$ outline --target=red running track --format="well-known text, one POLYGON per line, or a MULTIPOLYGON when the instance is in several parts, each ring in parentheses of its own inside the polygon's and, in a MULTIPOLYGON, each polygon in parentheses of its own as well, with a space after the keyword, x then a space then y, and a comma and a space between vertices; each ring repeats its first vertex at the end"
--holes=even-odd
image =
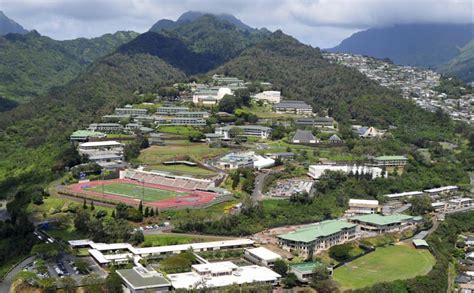
MULTIPOLYGON (((189 207, 206 204, 212 201, 216 198, 216 194, 211 192, 199 191, 176 187, 172 187, 158 184, 144 183, 144 187, 154 188, 171 191, 182 192, 190 193, 176 198, 171 198, 154 202, 144 202, 143 204, 146 206, 161 208, 174 208, 189 207)), ((67 187, 70 191, 90 197, 94 197, 117 202, 122 202, 131 205, 138 205, 141 200, 137 199, 113 194, 104 193, 88 190, 84 190, 83 188, 103 185, 107 185, 115 183, 126 183, 141 186, 143 183, 128 179, 103 180, 72 184, 67 187)))

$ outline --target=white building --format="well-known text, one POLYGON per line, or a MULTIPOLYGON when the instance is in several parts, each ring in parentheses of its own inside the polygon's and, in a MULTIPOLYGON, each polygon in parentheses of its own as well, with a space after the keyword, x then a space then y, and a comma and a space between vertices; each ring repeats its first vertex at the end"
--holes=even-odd
POLYGON ((271 167, 275 164, 275 160, 270 158, 259 155, 252 151, 246 152, 238 152, 230 153, 224 156, 214 163, 214 165, 220 168, 225 169, 250 168, 254 168, 259 170, 265 168, 271 167))
POLYGON ((353 216, 357 215, 370 214, 378 213, 380 210, 379 200, 375 200, 353 199, 349 199, 349 208, 346 212, 346 215, 353 216))
POLYGON ((258 125, 243 125, 235 126, 231 125, 229 126, 218 127, 214 130, 216 134, 222 135, 223 139, 230 139, 231 137, 230 133, 232 128, 237 128, 241 129, 242 133, 241 136, 246 136, 259 137, 263 139, 267 139, 270 137, 272 129, 269 127, 262 126, 258 125))
POLYGON ((281 99, 281 92, 279 91, 263 91, 263 92, 256 94, 255 97, 256 100, 262 100, 266 101, 270 103, 279 103, 281 99))
POLYGON ((413 191, 409 192, 403 192, 401 193, 387 194, 383 196, 387 198, 390 200, 397 200, 407 197, 409 198, 413 196, 419 196, 423 195, 423 192, 419 191, 413 191))
POLYGON ((424 192, 431 196, 433 195, 444 194, 449 194, 455 192, 459 189, 458 186, 445 186, 443 187, 435 188, 424 190, 424 192))
POLYGON ((122 280, 124 287, 125 287, 123 292, 137 293, 148 292, 166 292, 171 291, 171 282, 168 280, 161 274, 154 270, 148 270, 142 266, 138 266, 131 269, 125 269, 117 270, 116 272, 122 280))
POLYGON ((207 288, 219 288, 229 286, 235 284, 242 285, 256 282, 263 283, 267 283, 272 285, 276 285, 281 276, 270 269, 266 267, 254 265, 240 267, 231 262, 222 262, 192 265, 192 271, 187 273, 169 274, 168 277, 172 284, 173 288, 187 290, 207 288))
POLYGON ((231 89, 227 87, 219 87, 221 88, 217 88, 205 89, 196 91, 193 95, 193 104, 213 105, 217 104, 225 95, 232 95, 233 93, 231 89))
POLYGON ((280 255, 264 247, 259 247, 255 248, 247 249, 244 252, 244 258, 248 260, 253 263, 271 268, 273 268, 275 261, 282 258, 280 255))
POLYGON ((450 199, 448 203, 448 208, 451 209, 458 209, 471 206, 472 202, 472 199, 470 198, 457 198, 453 199, 450 199))
POLYGON ((352 165, 354 166, 346 165, 339 165, 321 164, 316 165, 310 165, 307 175, 317 180, 327 171, 338 171, 346 173, 361 174, 371 174, 373 179, 386 175, 381 168, 375 167, 366 166, 362 166, 352 165))
POLYGON ((105 152, 109 153, 114 152, 122 152, 124 145, 116 141, 99 141, 97 142, 88 142, 79 144, 78 151, 81 155, 84 154, 97 154, 101 152, 105 152))

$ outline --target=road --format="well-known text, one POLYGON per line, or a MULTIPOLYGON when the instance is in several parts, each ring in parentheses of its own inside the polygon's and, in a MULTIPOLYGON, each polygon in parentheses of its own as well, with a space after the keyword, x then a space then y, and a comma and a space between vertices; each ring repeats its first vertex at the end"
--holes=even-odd
POLYGON ((264 196, 262 192, 264 181, 264 179, 272 172, 263 172, 261 173, 260 173, 256 176, 254 186, 254 190, 252 196, 253 199, 257 201, 262 201, 264 196))
POLYGON ((7 274, 2 282, 0 282, 0 292, 9 292, 11 286, 17 273, 21 271, 35 260, 36 256, 31 256, 26 259, 20 263, 7 274))

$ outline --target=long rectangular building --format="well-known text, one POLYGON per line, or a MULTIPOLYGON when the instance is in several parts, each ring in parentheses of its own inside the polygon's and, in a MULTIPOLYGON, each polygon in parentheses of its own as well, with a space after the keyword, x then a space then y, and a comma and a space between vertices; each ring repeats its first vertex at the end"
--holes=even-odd
POLYGON ((379 214, 372 214, 368 215, 364 215, 352 217, 349 221, 355 224, 359 225, 361 230, 375 232, 379 234, 390 232, 402 231, 407 228, 412 227, 416 224, 417 218, 408 215, 400 214, 388 215, 384 216, 379 214))
POLYGON ((230 139, 230 133, 231 129, 236 128, 238 128, 242 130, 242 135, 244 136, 248 136, 259 137, 263 139, 266 139, 270 137, 272 129, 269 127, 262 126, 258 125, 243 125, 235 126, 230 126, 218 127, 214 130, 216 134, 222 135, 223 139, 230 139))
POLYGON ((296 251, 300 253, 300 255, 307 256, 309 255, 311 251, 315 252, 328 249, 332 246, 354 239, 356 235, 356 225, 343 220, 329 220, 309 225, 298 229, 290 233, 277 236, 279 246, 288 251, 296 251))

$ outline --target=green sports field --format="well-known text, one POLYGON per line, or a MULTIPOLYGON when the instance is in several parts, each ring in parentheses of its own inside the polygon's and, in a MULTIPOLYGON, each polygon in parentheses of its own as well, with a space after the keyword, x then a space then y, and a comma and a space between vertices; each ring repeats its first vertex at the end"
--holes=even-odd
POLYGON ((409 244, 402 244, 381 248, 377 248, 375 252, 370 253, 334 270, 334 280, 337 281, 343 290, 361 288, 373 285, 380 282, 387 282, 399 279, 405 279, 412 278, 419 275, 424 275, 428 273, 436 262, 435 259, 428 250, 422 249, 416 249, 409 244))
POLYGON ((146 187, 142 187, 141 185, 130 184, 124 183, 113 183, 102 186, 100 185, 84 189, 97 192, 102 192, 109 194, 118 195, 131 198, 142 199, 142 197, 144 201, 158 201, 174 197, 186 195, 187 193, 171 191, 153 188, 146 187))

